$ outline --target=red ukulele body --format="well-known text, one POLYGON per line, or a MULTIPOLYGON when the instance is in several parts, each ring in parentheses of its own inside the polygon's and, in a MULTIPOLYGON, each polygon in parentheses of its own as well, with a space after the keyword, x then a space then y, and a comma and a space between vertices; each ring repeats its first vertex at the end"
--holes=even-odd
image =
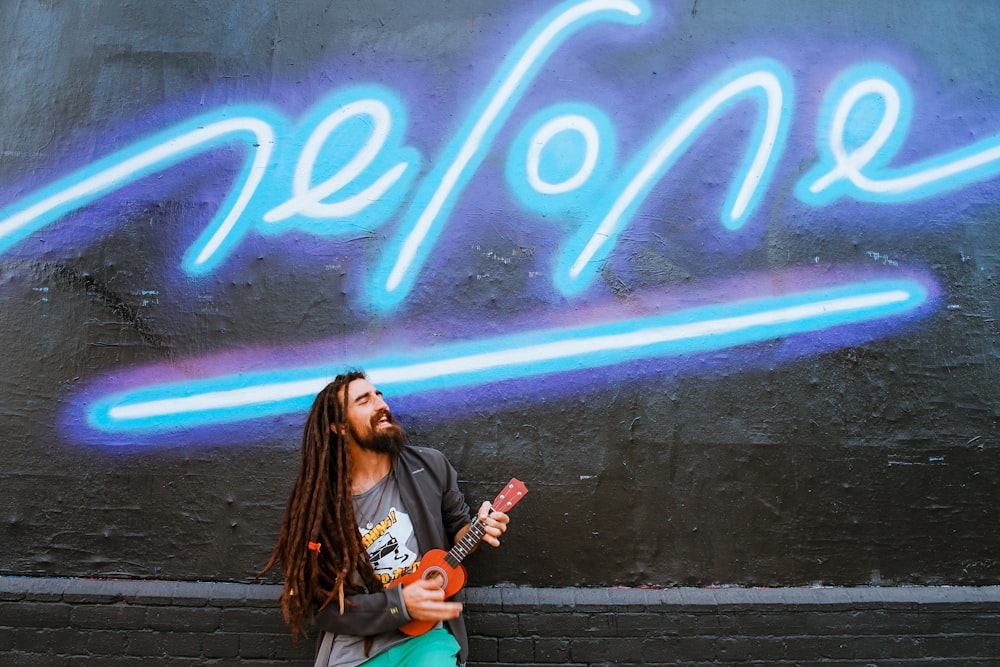
MULTIPOLYGON (((450 598, 463 588, 467 580, 467 573, 461 562, 478 544, 485 533, 485 524, 477 519, 463 537, 449 552, 439 549, 431 550, 424 554, 420 560, 418 569, 393 581, 389 586, 405 585, 421 579, 439 578, 446 598, 450 598)), ((505 513, 519 501, 527 492, 527 488, 517 478, 512 478, 492 503, 493 510, 505 513)), ((413 620, 400 628, 403 633, 413 636, 424 634, 437 624, 433 621, 425 621, 413 620)))

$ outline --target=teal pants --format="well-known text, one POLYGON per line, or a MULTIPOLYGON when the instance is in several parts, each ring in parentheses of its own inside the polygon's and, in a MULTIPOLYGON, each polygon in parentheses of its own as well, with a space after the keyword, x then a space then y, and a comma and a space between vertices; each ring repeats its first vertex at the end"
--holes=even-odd
POLYGON ((446 628, 437 628, 426 633, 412 638, 401 644, 364 662, 362 667, 455 667, 460 646, 457 641, 446 628))

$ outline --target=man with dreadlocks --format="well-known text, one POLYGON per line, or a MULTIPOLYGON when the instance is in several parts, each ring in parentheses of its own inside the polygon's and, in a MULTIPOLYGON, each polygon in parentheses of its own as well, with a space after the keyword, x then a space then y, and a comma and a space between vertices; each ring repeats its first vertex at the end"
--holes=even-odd
MULTIPOLYGON (((296 640, 307 623, 324 632, 317 664, 341 667, 357 665, 454 665, 466 661, 467 639, 459 602, 449 601, 434 578, 387 588, 392 579, 411 570, 420 554, 432 549, 449 549, 470 528, 470 510, 458 488, 456 472, 440 451, 407 445, 406 437, 379 392, 361 370, 340 375, 316 396, 304 430, 300 466, 284 512, 278 542, 264 572, 280 561, 285 578, 280 601, 283 615, 296 640), (433 630, 413 638, 398 629, 412 620, 436 622, 433 630)), ((509 521, 506 514, 492 511, 488 502, 479 509, 478 520, 487 524, 483 541, 497 547, 509 521)))

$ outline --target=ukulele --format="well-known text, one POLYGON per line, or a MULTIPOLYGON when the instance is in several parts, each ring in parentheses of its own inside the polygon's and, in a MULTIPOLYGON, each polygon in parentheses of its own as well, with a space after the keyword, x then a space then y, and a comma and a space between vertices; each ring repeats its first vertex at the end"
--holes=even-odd
MULTIPOLYGON (((445 592, 446 599, 460 591, 467 581, 467 573, 461 562, 475 548, 485 535, 486 525, 483 521, 474 521, 466 533, 448 552, 441 549, 429 550, 420 560, 418 569, 393 581, 388 587, 412 583, 420 579, 440 577, 442 581, 441 587, 445 592)), ((528 491, 524 484, 513 477, 492 503, 492 511, 506 512, 522 499, 528 491)), ((421 635, 433 628, 437 622, 431 621, 412 620, 399 629, 404 633, 411 636, 421 635)))

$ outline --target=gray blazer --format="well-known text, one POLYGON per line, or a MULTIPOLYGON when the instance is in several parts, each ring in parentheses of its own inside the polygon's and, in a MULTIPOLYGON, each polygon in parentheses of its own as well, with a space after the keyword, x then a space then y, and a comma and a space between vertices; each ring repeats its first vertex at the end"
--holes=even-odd
MULTIPOLYGON (((470 509, 458 487, 456 471, 440 451, 428 448, 407 446, 396 460, 394 470, 402 502, 411 518, 420 552, 424 553, 432 549, 450 549, 459 530, 469 524, 471 519, 470 509)), ((338 605, 333 604, 313 614, 312 623, 314 627, 328 633, 361 636, 376 634, 398 628, 411 620, 405 609, 402 597, 402 586, 377 592, 347 596, 344 615, 340 614, 338 605)), ((459 662, 463 664, 467 661, 468 643, 464 620, 461 616, 446 623, 461 647, 459 662)), ((326 662, 320 655, 317 664, 328 664, 330 641, 324 641, 321 646, 327 650, 326 662)))

